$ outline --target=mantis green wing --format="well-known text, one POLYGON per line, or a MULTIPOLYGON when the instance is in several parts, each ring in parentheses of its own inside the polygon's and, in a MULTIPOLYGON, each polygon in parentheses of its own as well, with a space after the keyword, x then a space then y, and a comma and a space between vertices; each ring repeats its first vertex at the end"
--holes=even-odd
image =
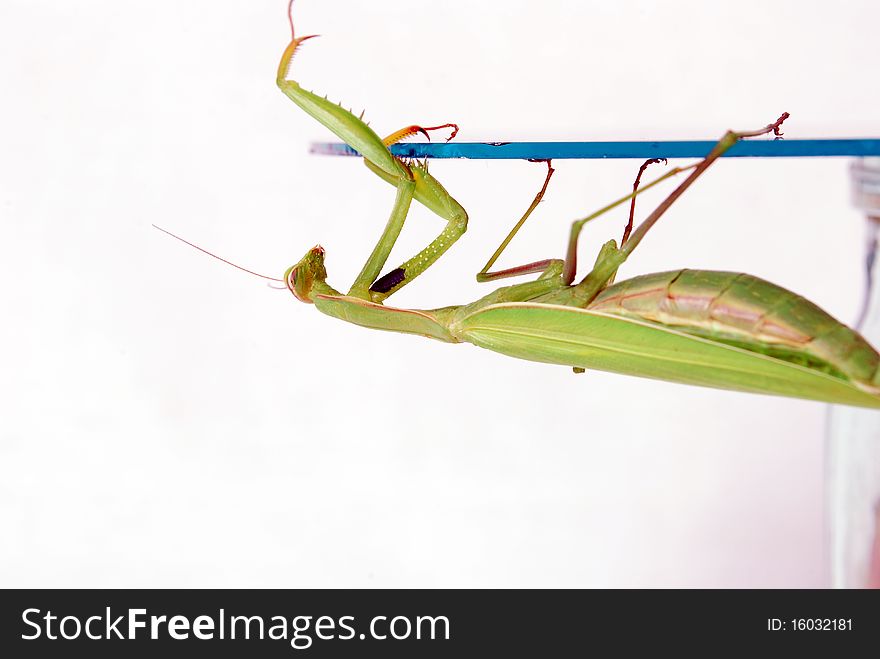
POLYGON ((574 307, 525 302, 491 305, 456 321, 454 331, 460 339, 505 355, 533 361, 599 370, 695 385, 749 392, 804 398, 858 406, 880 408, 880 397, 862 389, 851 381, 797 364, 647 322, 574 307))

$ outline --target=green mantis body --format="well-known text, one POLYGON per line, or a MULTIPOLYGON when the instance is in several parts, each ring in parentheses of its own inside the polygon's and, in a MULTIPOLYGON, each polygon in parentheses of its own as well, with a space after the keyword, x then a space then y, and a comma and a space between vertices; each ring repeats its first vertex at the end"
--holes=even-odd
POLYGON ((721 155, 740 138, 776 132, 782 120, 752 134, 727 132, 704 160, 691 167, 674 170, 641 189, 646 189, 673 175, 690 169, 689 175, 631 235, 628 230, 619 246, 614 239, 603 245, 591 271, 575 284, 577 240, 583 225, 610 208, 634 198, 638 190, 573 225, 566 259, 550 259, 498 272, 487 271, 538 202, 542 192, 477 278, 482 281, 537 272, 536 280, 500 288, 472 303, 430 310, 403 309, 386 306, 384 301, 427 269, 466 231, 467 214, 421 163, 401 161, 389 152, 388 145, 423 128, 408 126, 383 140, 362 120, 335 103, 306 90, 288 77, 291 60, 299 44, 310 37, 293 38, 282 57, 277 78, 278 87, 295 103, 363 156, 367 167, 398 190, 385 230, 347 295, 327 284, 323 248, 315 247, 285 273, 284 281, 298 300, 313 303, 323 313, 364 327, 420 335, 451 343, 466 342, 513 357, 583 369, 596 369, 690 384, 880 408, 880 355, 858 334, 803 298, 759 278, 735 273, 687 270, 647 275, 613 284, 618 269, 669 206, 721 155), (412 258, 380 277, 381 271, 400 232, 413 199, 447 222, 437 238, 412 258))

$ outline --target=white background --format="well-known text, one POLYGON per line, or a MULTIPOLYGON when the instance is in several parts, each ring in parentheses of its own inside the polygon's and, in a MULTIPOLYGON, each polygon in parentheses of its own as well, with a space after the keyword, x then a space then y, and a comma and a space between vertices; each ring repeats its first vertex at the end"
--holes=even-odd
MULTIPOLYGON (((386 221, 394 192, 355 160, 309 156, 308 142, 333 137, 277 91, 274 70, 289 37, 283 0, 155 2, 7 0, 0 5, 0 214, 0 319, 0 586, 826 586, 829 582, 823 531, 823 404, 701 389, 517 361, 466 345, 454 346, 342 324, 151 229, 153 221, 248 267, 278 275, 318 241, 326 248, 330 283, 346 289, 386 221)), ((713 139, 728 128, 755 129, 789 110, 788 138, 880 135, 875 62, 880 5, 872 0, 841 2, 339 2, 300 0, 295 13, 299 34, 321 33, 296 56, 292 77, 365 114, 380 134, 413 123, 460 123, 459 140, 713 139)), ((849 322, 860 304, 863 220, 849 204, 847 160, 722 160, 674 206, 620 275, 686 267, 747 271, 800 292, 849 322)), ((431 170, 470 212, 470 230, 442 261, 392 300, 400 306, 429 307, 470 301, 489 290, 472 277, 540 187, 545 166, 520 162, 436 161, 431 170)), ((499 265, 562 255, 570 222, 627 191, 639 163, 559 161, 548 196, 499 265)), ((427 243, 441 226, 425 209, 414 208, 391 267, 427 243)), ((622 231, 623 210, 587 229, 580 259, 590 264, 599 244, 622 231)), ((663 197, 658 192, 640 202, 642 216, 663 197)))

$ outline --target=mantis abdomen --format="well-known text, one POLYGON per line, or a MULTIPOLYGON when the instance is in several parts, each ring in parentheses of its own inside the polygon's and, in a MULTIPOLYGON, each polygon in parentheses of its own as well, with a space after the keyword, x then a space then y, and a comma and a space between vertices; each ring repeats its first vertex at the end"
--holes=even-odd
POLYGON ((587 309, 657 323, 695 335, 729 344, 843 377, 872 390, 877 388, 880 356, 858 333, 838 321, 810 301, 785 289, 753 276, 739 273, 682 269, 636 277, 610 286, 600 293, 587 309))

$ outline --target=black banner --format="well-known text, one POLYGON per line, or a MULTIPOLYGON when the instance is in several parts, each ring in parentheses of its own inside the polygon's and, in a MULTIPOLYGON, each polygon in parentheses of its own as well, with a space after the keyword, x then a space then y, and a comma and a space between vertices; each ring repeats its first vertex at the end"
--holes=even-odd
POLYGON ((740 649, 744 651, 809 649, 834 651, 871 647, 879 629, 880 595, 872 591, 752 591, 408 590, 9 590, 0 592, 0 648, 5 656, 67 656, 74 652, 93 657, 191 657, 196 653, 214 656, 282 657, 365 656, 449 657, 464 652, 514 653, 518 656, 551 652, 601 652, 668 651, 705 654, 740 649))

